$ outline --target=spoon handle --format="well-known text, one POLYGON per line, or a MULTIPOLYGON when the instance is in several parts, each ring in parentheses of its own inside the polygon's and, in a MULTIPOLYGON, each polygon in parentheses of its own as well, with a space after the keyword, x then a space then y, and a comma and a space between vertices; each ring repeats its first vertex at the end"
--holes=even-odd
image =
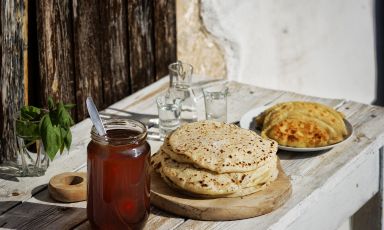
POLYGON ((87 97, 86 102, 88 112, 93 123, 99 135, 102 136, 106 135, 106 132, 101 119, 92 98, 91 97, 87 97))

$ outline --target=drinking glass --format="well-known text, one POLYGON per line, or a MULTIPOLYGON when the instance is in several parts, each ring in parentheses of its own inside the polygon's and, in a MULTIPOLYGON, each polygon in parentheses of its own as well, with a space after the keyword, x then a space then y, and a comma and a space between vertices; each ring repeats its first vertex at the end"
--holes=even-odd
POLYGON ((181 110, 180 119, 182 123, 186 123, 190 122, 197 121, 197 108, 196 99, 191 88, 191 85, 193 69, 192 65, 179 61, 169 65, 170 86, 169 93, 168 91, 169 96, 175 99, 180 99, 181 105, 181 110))
POLYGON ((180 85, 178 84, 185 85, 190 85, 192 81, 193 68, 191 64, 180 62, 182 61, 178 61, 174 63, 173 63, 168 66, 170 79, 170 88, 174 87, 176 85, 180 85))
POLYGON ((203 89, 205 108, 206 119, 209 120, 213 120, 223 122, 227 122, 227 100, 228 88, 224 85, 215 85, 217 86, 213 86, 206 88, 203 89))
POLYGON ((165 136, 180 126, 181 103, 181 100, 176 98, 176 99, 171 97, 168 95, 164 95, 160 96, 156 99, 158 111, 159 121, 159 128, 160 138, 163 140, 165 136))

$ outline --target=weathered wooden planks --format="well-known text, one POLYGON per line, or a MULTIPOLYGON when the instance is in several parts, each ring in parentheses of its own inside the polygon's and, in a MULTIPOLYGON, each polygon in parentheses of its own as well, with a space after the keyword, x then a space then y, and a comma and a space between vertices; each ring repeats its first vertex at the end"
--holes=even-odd
POLYGON ((148 0, 133 0, 128 2, 128 10, 127 14, 128 18, 128 32, 129 44, 130 76, 132 93, 155 81, 155 76, 154 45, 154 41, 150 39, 153 35, 153 15, 152 1, 148 0))
POLYGON ((71 17, 71 5, 69 0, 55 0, 53 1, 36 1, 37 39, 39 67, 39 75, 31 75, 28 81, 39 81, 40 95, 39 105, 46 106, 49 95, 55 100, 61 100, 67 103, 75 103, 75 89, 73 58, 72 30, 71 17))
MULTIPOLYGON (((174 229, 185 221, 183 218, 179 218, 164 212, 154 207, 151 207, 151 212, 149 216, 148 220, 145 226, 144 227, 145 230, 165 230, 174 229)), ((81 224, 80 225, 75 227, 76 230, 89 229, 91 228, 89 221, 86 221, 81 224)))
POLYGON ((27 202, 24 203, 11 210, 4 214, 0 216, 0 225, 2 228, 19 229, 70 229, 77 225, 82 223, 86 218, 86 209, 82 208, 63 207, 59 206, 27 202))
POLYGON ((36 1, 36 5, 37 23, 39 64, 40 76, 41 97, 40 104, 47 105, 47 100, 48 96, 52 96, 55 100, 59 99, 69 103, 75 101, 73 71, 73 51, 71 21, 70 0, 54 0, 52 1, 36 1))
POLYGON ((0 11, 1 21, 1 56, 0 93, 0 163, 4 160, 14 160, 16 157, 16 139, 12 119, 15 113, 21 106, 24 102, 24 87, 23 83, 24 71, 24 59, 23 55, 24 47, 24 43, 27 38, 23 38, 23 17, 26 12, 24 10, 25 0, 11 0, 7 1, 1 1, 0 11))
POLYGON ((0 31, 1 41, 0 51, 1 55, 0 134, 0 163, 8 151, 8 158, 15 158, 12 150, 15 146, 11 118, 15 111, 24 103, 40 106, 46 106, 48 96, 78 105, 72 112, 77 122, 88 116, 84 101, 87 96, 92 96, 97 106, 102 109, 122 98, 135 92, 166 74, 168 64, 176 59, 176 43, 175 0, 149 1, 130 1, 116 0, 105 2, 98 0, 85 1, 73 0, 34 1, 20 0, 1 1, 1 27, 0 31), (30 44, 26 38, 30 35, 30 44))
POLYGON ((87 115, 85 100, 87 96, 92 96, 97 107, 103 107, 103 92, 102 77, 101 56, 100 47, 101 49, 100 37, 99 39, 101 33, 99 25, 99 14, 96 0, 87 1, 75 0, 73 2, 73 30, 74 36, 73 40, 74 46, 75 74, 76 84, 76 93, 77 115, 78 120, 84 119, 87 115))
POLYGON ((117 0, 112 0, 110 1, 99 1, 99 8, 100 12, 99 16, 100 24, 100 31, 102 31, 99 36, 101 43, 101 60, 103 88, 103 106, 106 107, 114 102, 115 102, 130 94, 129 62, 128 57, 128 38, 127 5, 131 1, 117 0))
MULTIPOLYGON (((269 228, 274 229, 299 228, 311 223, 313 218, 314 223, 322 223, 310 228, 317 228, 333 226, 352 212, 372 195, 371 193, 378 190, 378 156, 376 151, 384 142, 384 129, 382 125, 384 121, 384 108, 371 106, 358 103, 341 100, 318 98, 293 93, 270 90, 248 85, 233 82, 229 83, 230 93, 228 107, 232 121, 238 120, 241 115, 253 107, 290 100, 307 100, 316 101, 333 106, 340 105, 339 110, 343 112, 354 126, 356 134, 352 140, 329 151, 320 153, 301 154, 285 152, 278 152, 285 171, 291 178, 293 189, 292 198, 281 208, 265 216, 238 221, 217 222, 188 220, 153 209, 146 228, 151 229, 197 228, 238 229, 252 229, 256 226, 261 229, 269 228), (329 207, 333 203, 339 208, 331 208, 331 213, 329 207), (332 215, 332 220, 328 221, 327 213, 332 215)), ((46 189, 30 199, 32 191, 36 191, 36 187, 46 184, 51 176, 61 172, 73 170, 85 162, 86 151, 85 147, 89 140, 89 131, 91 124, 89 119, 73 127, 74 135, 74 142, 70 153, 59 158, 54 161, 45 176, 36 178, 18 178, 20 182, 0 180, 0 207, 4 210, 18 204, 16 201, 24 201, 48 205, 52 202, 45 198, 47 194, 46 189), (15 191, 20 192, 20 196, 12 198, 9 193, 15 191), (2 196, 4 189, 9 190, 8 194, 2 196)), ((112 105, 113 108, 152 114, 156 114, 155 97, 166 90, 168 78, 162 80, 112 105)), ((68 223, 73 216, 57 214, 62 218, 61 223, 68 223)), ((157 150, 160 142, 150 142, 153 152, 157 150)), ((79 203, 72 206, 85 209, 85 203, 79 203)), ((87 222, 80 222, 79 229, 88 227, 87 222)), ((49 219, 53 218, 46 211, 43 215, 47 215, 49 219)), ((56 213, 55 209, 44 209, 56 213)), ((76 217, 73 222, 78 223, 76 217)), ((31 218, 25 222, 30 223, 31 218)), ((106 110, 110 113, 114 110, 106 110)), ((37 215, 35 212, 29 215, 37 215)))
POLYGON ((176 61, 176 10, 175 1, 169 0, 153 0, 154 8, 154 26, 155 48, 155 52, 156 80, 161 78, 168 74, 168 65, 176 61))

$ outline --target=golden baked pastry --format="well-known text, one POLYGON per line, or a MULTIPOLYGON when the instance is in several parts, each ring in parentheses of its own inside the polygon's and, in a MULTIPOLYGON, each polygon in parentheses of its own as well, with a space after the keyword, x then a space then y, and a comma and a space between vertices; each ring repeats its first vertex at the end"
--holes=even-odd
POLYGON ((341 113, 325 105, 312 102, 287 102, 278 104, 270 108, 257 117, 256 120, 257 126, 262 128, 261 136, 270 138, 277 141, 281 145, 293 147, 317 147, 329 145, 342 141, 347 134, 347 130, 343 118, 345 117, 341 113))

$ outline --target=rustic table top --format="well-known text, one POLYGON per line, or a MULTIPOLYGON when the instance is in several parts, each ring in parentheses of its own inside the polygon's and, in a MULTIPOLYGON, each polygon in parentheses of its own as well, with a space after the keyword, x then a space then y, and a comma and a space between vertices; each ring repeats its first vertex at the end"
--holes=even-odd
MULTIPOLYGON (((240 120, 241 116, 252 108, 292 100, 304 100, 320 102, 336 108, 345 114, 347 119, 354 126, 354 133, 352 138, 346 142, 328 151, 307 153, 299 153, 280 151, 278 153, 284 170, 291 179, 293 190, 291 198, 280 208, 268 214, 258 217, 243 220, 231 221, 200 221, 184 218, 166 213, 153 207, 145 229, 254 229, 257 225, 257 229, 335 229, 345 220, 381 190, 381 164, 384 142, 384 108, 368 105, 346 100, 318 98, 294 93, 261 88, 236 82, 229 82, 228 121, 232 122, 240 120)), ((86 202, 82 202, 65 204, 56 202, 49 197, 47 183, 51 177, 62 172, 75 171, 86 171, 86 147, 90 139, 91 120, 87 119, 72 127, 73 141, 70 152, 59 157, 52 162, 45 175, 40 177, 3 177, 0 181, 0 227, 9 228, 27 229, 34 228, 58 228, 62 229, 73 228, 83 229, 89 227, 86 215, 86 202)), ((148 114, 156 115, 157 111, 154 98, 165 91, 168 86, 167 78, 163 79, 128 97, 110 106, 110 108, 148 114)), ((153 154, 160 147, 161 142, 155 141, 150 141, 153 154)), ((119 113, 115 110, 106 109, 107 113, 119 113)))

